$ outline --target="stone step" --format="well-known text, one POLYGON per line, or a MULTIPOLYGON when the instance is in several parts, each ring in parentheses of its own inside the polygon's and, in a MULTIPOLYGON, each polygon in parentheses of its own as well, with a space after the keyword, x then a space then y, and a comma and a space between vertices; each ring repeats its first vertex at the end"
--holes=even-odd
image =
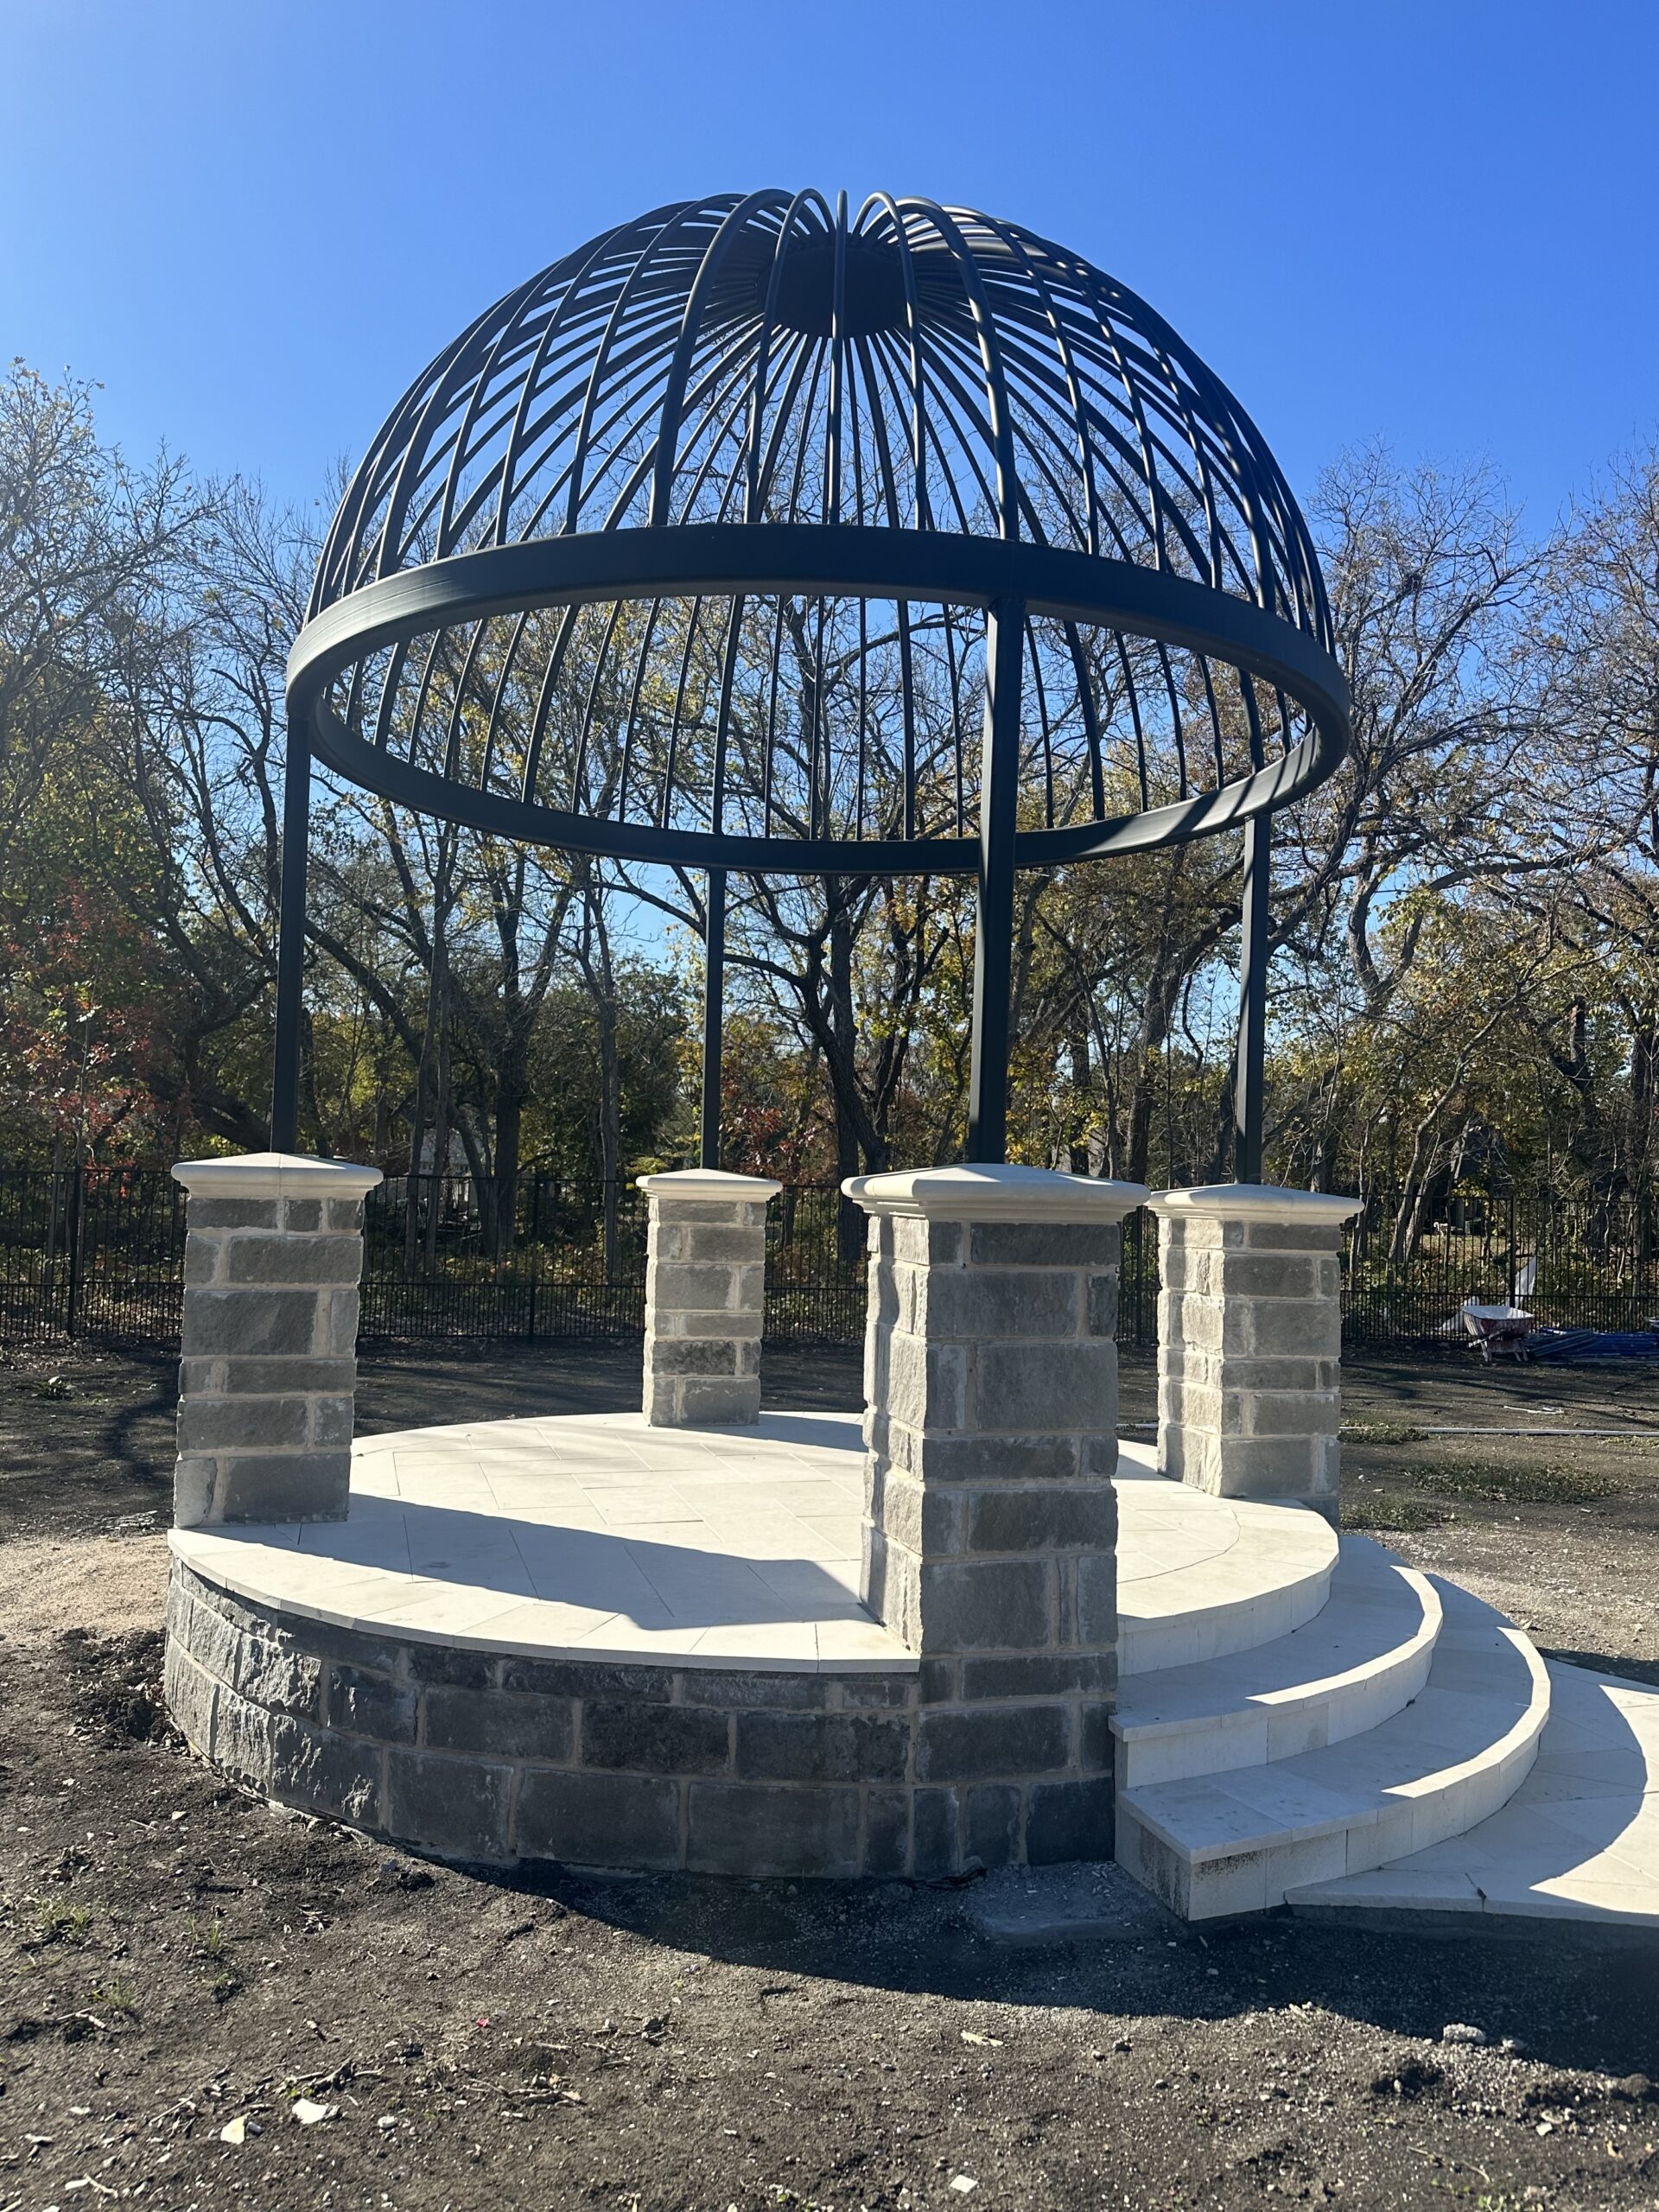
POLYGON ((1120 1789, 1186 1779, 1292 1758, 1369 1731, 1400 1711, 1425 1688, 1441 1621, 1440 1599, 1431 1582, 1368 1537, 1343 1537, 1325 1605, 1307 1625, 1249 1651, 1134 1676, 1127 1684, 1112 1727, 1118 1742, 1116 1772, 1120 1789))
POLYGON ((1196 1920, 1260 1910, 1282 1904, 1288 1890, 1372 1869, 1461 1834, 1508 1802, 1531 1768, 1549 1711, 1549 1681, 1542 1661, 1524 1636, 1480 1600, 1436 1578, 1443 1618, 1425 1688, 1410 1705, 1363 1735, 1267 1765, 1123 1790, 1117 1800, 1118 1861, 1185 1919, 1196 1920))
POLYGON ((1288 1889, 1286 1901, 1298 1916, 1369 1925, 1422 1925, 1423 1916, 1457 1916, 1453 1926, 1492 1923, 1512 1933, 1529 1925, 1554 1928, 1564 1921, 1613 1935, 1659 1936, 1659 1687, 1548 1661, 1551 1709, 1531 1770, 1506 1806, 1461 1834, 1377 1869, 1288 1889))
POLYGON ((1337 1535, 1320 1514, 1298 1503, 1214 1497, 1159 1475, 1152 1446, 1122 1441, 1116 1484, 1119 1513, 1119 1673, 1122 1677, 1201 1662, 1257 1647, 1288 1635, 1314 1618, 1325 1605, 1338 1554, 1337 1535))

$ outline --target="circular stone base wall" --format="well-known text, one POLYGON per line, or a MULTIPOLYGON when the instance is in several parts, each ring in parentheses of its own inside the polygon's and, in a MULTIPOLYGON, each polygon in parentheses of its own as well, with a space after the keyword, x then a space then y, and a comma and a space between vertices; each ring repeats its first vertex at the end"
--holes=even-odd
POLYGON ((334 1817, 439 1857, 497 1864, 534 1859, 617 1872, 686 1870, 735 1877, 931 1877, 1002 1865, 1110 1859, 1113 1847, 1110 1704, 1093 1681, 1048 1682, 1045 1704, 978 1698, 969 1709, 954 1704, 954 1661, 904 1672, 750 1672, 532 1658, 369 1634, 253 1605, 174 1563, 165 1680, 171 1713, 192 1747, 230 1777, 282 1804, 334 1817), (1056 1689, 1067 1719, 1055 1727, 1056 1689))

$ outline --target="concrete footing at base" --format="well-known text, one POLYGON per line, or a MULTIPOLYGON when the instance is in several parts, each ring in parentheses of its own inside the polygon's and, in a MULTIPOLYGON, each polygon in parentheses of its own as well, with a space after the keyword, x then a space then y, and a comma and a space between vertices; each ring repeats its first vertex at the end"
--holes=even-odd
MULTIPOLYGON (((193 1748, 229 1776, 281 1805, 327 1815, 438 1858, 498 1865, 543 1860, 613 1872, 690 1871, 735 1877, 938 1878, 982 1867, 1110 1858, 1110 1784, 1078 1779, 1079 1750, 1067 1738, 1033 1742, 1026 1704, 988 1704, 971 1745, 928 1730, 918 1671, 898 1669, 833 1675, 540 1659, 375 1635, 258 1607, 174 1563, 165 1685, 171 1713, 193 1748)), ((1103 1728, 1096 1757, 1111 1756, 1103 1728)))

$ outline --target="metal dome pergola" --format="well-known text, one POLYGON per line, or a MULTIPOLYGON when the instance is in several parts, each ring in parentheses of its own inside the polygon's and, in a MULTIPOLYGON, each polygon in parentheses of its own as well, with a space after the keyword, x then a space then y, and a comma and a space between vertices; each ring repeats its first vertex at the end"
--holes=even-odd
POLYGON ((1223 385, 1143 301, 1077 256, 1009 222, 925 200, 766 191, 664 207, 590 241, 491 307, 416 378, 372 444, 334 518, 288 671, 289 721, 272 1146, 296 1144, 310 760, 398 804, 506 839, 708 872, 702 1159, 716 1165, 727 872, 853 877, 959 871, 977 885, 969 1156, 1004 1156, 1014 874, 1245 829, 1236 1174, 1258 1179, 1269 817, 1332 772, 1349 744, 1347 705, 1318 562, 1298 505, 1258 431, 1223 385))

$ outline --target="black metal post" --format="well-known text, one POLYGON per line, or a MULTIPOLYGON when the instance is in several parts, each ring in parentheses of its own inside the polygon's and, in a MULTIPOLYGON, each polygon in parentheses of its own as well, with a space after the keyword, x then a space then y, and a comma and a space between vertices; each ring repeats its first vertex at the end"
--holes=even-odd
POLYGON ((1022 600, 1007 597, 995 602, 986 619, 986 701, 983 734, 967 1154, 972 1162, 995 1164, 1006 1158, 1015 844, 1025 608, 1022 600))
POLYGON ((300 1060, 311 755, 301 718, 291 715, 288 726, 284 791, 275 1039, 270 1126, 270 1147, 278 1153, 293 1152, 297 1143, 301 1073, 300 1060))
POLYGON ((1260 1184, 1262 1166, 1265 1009, 1268 943, 1271 818, 1264 813, 1246 823, 1243 836, 1238 1029, 1234 1084, 1235 1128, 1235 1179, 1241 1184, 1260 1184))
POLYGON ((84 1261, 85 1207, 85 1166, 78 1151, 73 1178, 67 1233, 68 1278, 65 1335, 73 1339, 77 1336, 79 1328, 84 1261))
POLYGON ((699 1165, 708 1169, 721 1166, 721 1095, 723 1018, 723 975, 725 938, 727 875, 723 868, 709 871, 706 906, 705 970, 699 1165))

